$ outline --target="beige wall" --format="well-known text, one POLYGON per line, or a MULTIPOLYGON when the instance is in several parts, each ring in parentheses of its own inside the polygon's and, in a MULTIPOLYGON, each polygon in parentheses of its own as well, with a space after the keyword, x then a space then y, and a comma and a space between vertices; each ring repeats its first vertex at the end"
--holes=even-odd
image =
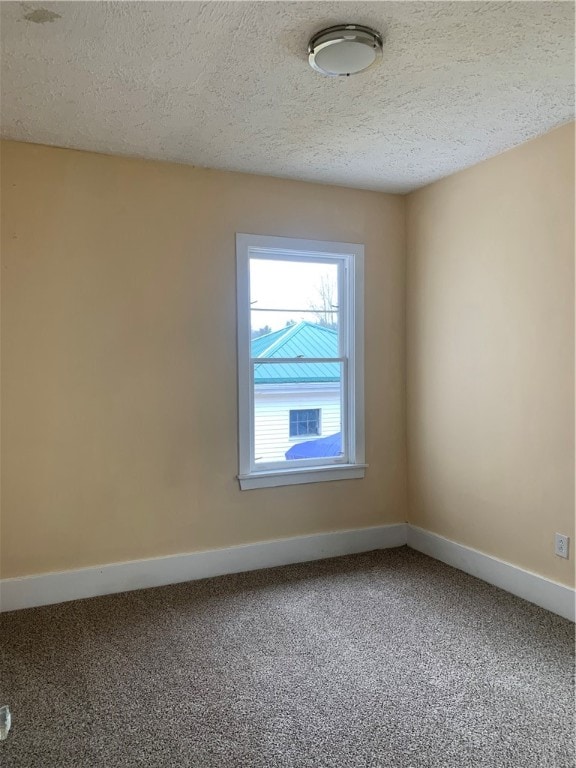
POLYGON ((410 522, 563 583, 573 583, 574 559, 574 205, 574 126, 565 126, 520 147, 414 193, 408 198, 408 429, 409 433, 410 522), (573 547, 570 562, 553 555, 553 538, 556 531, 571 535, 573 547))
POLYGON ((340 529, 406 520, 404 334, 405 246, 404 199, 388 195, 7 142, 2 146, 3 281, 2 334, 3 391, 2 456, 2 576, 7 577, 340 529), (367 472, 366 479, 240 492, 237 483, 235 231, 366 243, 366 344, 367 472))
POLYGON ((417 192, 409 198, 7 142, 2 143, 2 575, 6 577, 405 520, 567 584, 573 582, 574 549, 569 562, 553 556, 553 532, 574 533, 574 221, 573 126, 568 126, 417 192), (362 242, 366 243, 366 387, 368 468, 366 479, 242 492, 237 487, 235 300, 235 231, 362 242), (404 372, 405 222, 408 234, 408 423, 411 512, 406 499, 404 372))

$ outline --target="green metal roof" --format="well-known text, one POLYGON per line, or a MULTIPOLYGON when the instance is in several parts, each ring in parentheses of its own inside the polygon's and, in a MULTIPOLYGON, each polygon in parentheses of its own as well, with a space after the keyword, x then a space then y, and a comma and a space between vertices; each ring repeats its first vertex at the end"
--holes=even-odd
MULTIPOLYGON (((277 358, 299 358, 338 357, 338 332, 310 322, 302 322, 252 340, 252 357, 272 359, 277 358)), ((340 363, 295 363, 269 364, 264 363, 255 365, 255 384, 289 383, 340 382, 340 363)))
POLYGON ((260 357, 265 350, 269 348, 272 344, 286 334, 286 332, 291 328, 285 328, 261 336, 251 340, 251 351, 252 357, 260 357))

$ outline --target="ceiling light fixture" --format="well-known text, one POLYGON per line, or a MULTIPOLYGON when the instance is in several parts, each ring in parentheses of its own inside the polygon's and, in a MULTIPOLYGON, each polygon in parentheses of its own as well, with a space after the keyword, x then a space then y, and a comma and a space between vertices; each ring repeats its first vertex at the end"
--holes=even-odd
POLYGON ((312 68, 322 74, 335 77, 340 76, 347 76, 364 71, 377 62, 382 57, 382 37, 380 33, 368 27, 354 24, 348 24, 329 27, 315 34, 311 39, 308 45, 309 62, 312 68))

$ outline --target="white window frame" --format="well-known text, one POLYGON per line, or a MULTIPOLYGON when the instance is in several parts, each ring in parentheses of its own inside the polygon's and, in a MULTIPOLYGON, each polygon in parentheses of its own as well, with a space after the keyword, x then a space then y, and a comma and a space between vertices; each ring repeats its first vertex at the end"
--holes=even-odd
MULTIPOLYGON (((364 390, 364 245, 357 244, 309 240, 237 233, 236 237, 237 271, 239 444, 239 483, 242 490, 335 480, 364 478, 365 472, 364 390), (339 357, 327 360, 342 363, 345 396, 342 412, 342 427, 344 456, 320 459, 302 459, 289 462, 272 462, 256 466, 254 458, 254 362, 251 357, 250 258, 257 258, 339 264, 339 357)), ((321 361, 313 358, 299 359, 299 363, 321 361)))

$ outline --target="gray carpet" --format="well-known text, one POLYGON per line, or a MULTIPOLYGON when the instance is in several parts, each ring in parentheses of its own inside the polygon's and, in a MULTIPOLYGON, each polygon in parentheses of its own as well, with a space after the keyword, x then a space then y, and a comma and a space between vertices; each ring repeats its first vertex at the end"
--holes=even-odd
POLYGON ((574 767, 573 624, 404 547, 397 549, 249 573, 5 614, 1 619, 2 658, 0 703, 10 703, 14 724, 7 741, 0 743, 0 762, 4 768, 130 768, 134 767, 247 768, 570 768, 574 767))

